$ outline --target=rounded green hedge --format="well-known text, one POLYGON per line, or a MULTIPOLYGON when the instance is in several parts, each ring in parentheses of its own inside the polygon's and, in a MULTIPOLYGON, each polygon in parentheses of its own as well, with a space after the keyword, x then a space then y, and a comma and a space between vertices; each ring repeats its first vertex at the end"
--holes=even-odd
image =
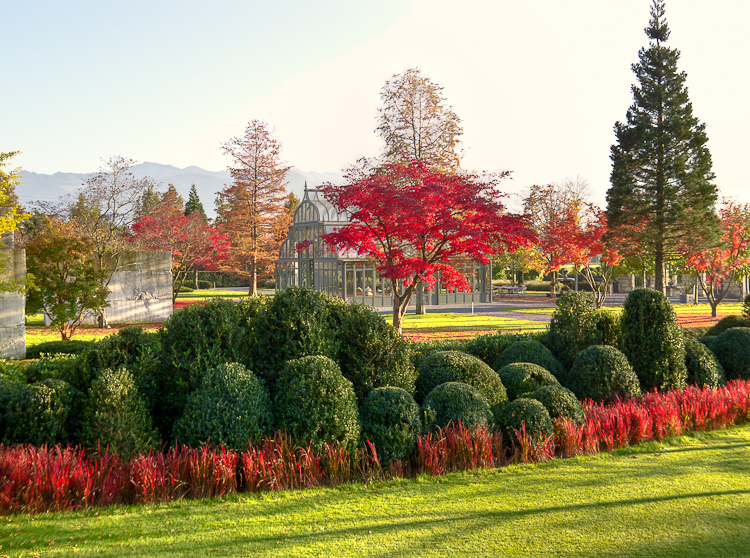
POLYGON ((445 427, 452 423, 456 425, 459 421, 468 428, 481 427, 487 427, 492 424, 493 416, 489 404, 482 394, 475 388, 467 384, 458 382, 447 382, 436 387, 428 394, 421 408, 422 415, 425 421, 425 430, 432 430, 445 427))
POLYGON ((549 385, 559 385, 558 380, 546 369, 537 364, 525 362, 515 362, 505 366, 498 371, 498 374, 507 391, 508 399, 512 401, 525 394, 535 391, 541 387, 549 385))
POLYGON ((582 425, 585 421, 585 412, 581 403, 572 391, 562 386, 554 385, 542 387, 524 397, 535 399, 542 403, 552 419, 559 418, 566 418, 577 424, 582 425))
MULTIPOLYGON (((512 363, 533 363, 549 371, 558 380, 563 377, 564 371, 563 367, 559 361, 555 358, 551 351, 540 342, 528 340, 523 340, 514 344, 509 347, 495 359, 492 365, 493 369, 499 372, 505 366, 512 363)), ((514 399, 512 398, 509 393, 509 398, 514 399)))
POLYGON ((315 355, 289 361, 281 371, 277 380, 274 403, 276 429, 285 430, 291 437, 294 443, 306 446, 310 444, 317 449, 322 449, 324 443, 355 446, 359 440, 360 430, 356 400, 351 382, 345 378, 337 364, 328 357, 315 355))
POLYGON ((380 387, 370 391, 361 406, 360 411, 363 438, 370 440, 376 447, 381 464, 386 466, 393 460, 403 460, 409 458, 414 451, 416 443, 415 437, 421 430, 420 408, 408 392, 398 387, 380 387))
POLYGON ((613 347, 607 346, 592 346, 580 353, 574 362, 570 372, 570 389, 574 392, 578 399, 590 399, 596 401, 606 401, 618 396, 636 396, 641 394, 638 379, 624 354, 613 347))
POLYGON ((630 292, 625 301, 621 318, 621 327, 622 349, 638 379, 642 390, 649 391, 655 388, 662 390, 684 387, 686 378, 684 338, 678 326, 674 310, 666 297, 657 291, 649 289, 637 289, 630 292))
POLYGON ((713 352, 724 369, 728 380, 750 378, 750 328, 742 327, 729 329, 718 335, 709 347, 713 352))
POLYGON ((476 357, 459 351, 440 351, 429 354, 421 363, 415 386, 415 398, 418 403, 423 403, 427 395, 437 386, 449 382, 461 382, 472 386, 480 392, 491 406, 501 402, 507 400, 507 394, 504 386, 497 373, 485 363, 476 357))
POLYGON ((42 354, 51 355, 61 354, 74 355, 80 354, 91 346, 95 342, 80 340, 55 340, 41 343, 27 347, 26 355, 26 359, 36 359, 40 358, 42 354))
POLYGON ((686 365, 688 372, 687 383, 691 385, 710 387, 714 388, 726 383, 725 373, 723 368, 713 353, 705 346, 696 340, 686 340, 686 365))
MULTIPOLYGON (((599 319, 593 295, 589 293, 571 291, 562 295, 557 302, 557 307, 553 313, 550 324, 548 337, 545 344, 559 360, 565 369, 569 369, 578 353, 589 346, 599 344, 600 338, 597 328, 597 324, 599 319)), ((529 359, 525 362, 534 362, 529 359)))
POLYGON ((521 430, 523 424, 525 424, 525 433, 535 438, 545 438, 554 434, 554 429, 549 412, 539 400, 523 397, 502 406, 495 418, 496 427, 503 431, 504 436, 510 439, 514 439, 517 432, 521 430))
POLYGON ((209 443, 217 446, 221 445, 238 450, 246 449, 249 440, 258 441, 272 433, 273 423, 270 398, 261 380, 239 363, 231 363, 219 366, 206 372, 203 377, 201 386, 188 397, 183 415, 175 424, 172 437, 180 444, 190 445, 194 447, 209 443))
POLYGON ((741 327, 750 327, 750 318, 743 315, 729 315, 721 319, 708 330, 705 334, 707 336, 717 336, 730 328, 741 327))

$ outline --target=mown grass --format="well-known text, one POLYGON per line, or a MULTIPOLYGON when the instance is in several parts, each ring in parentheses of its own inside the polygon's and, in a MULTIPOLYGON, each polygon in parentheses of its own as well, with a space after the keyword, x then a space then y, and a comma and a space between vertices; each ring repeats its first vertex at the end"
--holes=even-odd
POLYGON ((685 436, 600 455, 504 469, 457 473, 444 477, 397 480, 284 493, 238 494, 221 500, 183 501, 157 506, 130 506, 4 518, 0 524, 0 555, 53 556, 65 554, 151 556, 538 556, 656 556, 701 557, 750 555, 750 425, 723 431, 685 436))
MULTIPOLYGON (((535 331, 547 329, 547 324, 535 321, 488 316, 473 315, 465 313, 429 312, 423 315, 407 314, 403 318, 402 327, 404 336, 415 339, 471 338, 475 336, 499 331, 504 332, 535 331)), ((386 313, 385 317, 390 323, 392 316, 386 313)))

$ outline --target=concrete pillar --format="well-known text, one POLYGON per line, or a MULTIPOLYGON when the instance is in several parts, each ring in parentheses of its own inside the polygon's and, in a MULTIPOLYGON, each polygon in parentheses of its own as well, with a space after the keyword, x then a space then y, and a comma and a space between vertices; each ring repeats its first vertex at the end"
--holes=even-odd
MULTIPOLYGON (((0 358, 11 359, 25 359, 26 355, 25 326, 25 296, 19 293, 9 292, 0 292, 0 358)), ((0 257, 5 263, 4 272, 0 273, 0 281, 23 280, 26 274, 25 250, 21 249, 0 248, 0 257)), ((4 234, 2 242, 8 244, 4 234)))

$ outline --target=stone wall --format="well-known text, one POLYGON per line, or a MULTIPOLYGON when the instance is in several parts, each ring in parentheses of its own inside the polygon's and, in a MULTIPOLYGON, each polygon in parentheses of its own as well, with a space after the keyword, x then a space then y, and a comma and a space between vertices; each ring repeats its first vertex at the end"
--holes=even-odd
MULTIPOLYGON (((0 293, 0 358, 24 359, 26 355, 25 328, 25 298, 21 293, 0 293)), ((22 280, 26 273, 25 249, 0 248, 0 256, 5 262, 5 271, 0 276, 0 280, 6 281, 13 280, 22 280)), ((2 238, 6 246, 13 244, 4 234, 2 238)))

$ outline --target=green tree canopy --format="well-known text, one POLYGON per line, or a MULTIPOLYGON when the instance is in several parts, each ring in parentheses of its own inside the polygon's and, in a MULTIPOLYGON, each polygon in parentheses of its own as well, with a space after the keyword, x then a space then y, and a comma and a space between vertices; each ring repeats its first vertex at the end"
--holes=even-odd
POLYGON ((184 213, 187 217, 194 212, 200 213, 205 221, 207 217, 203 206, 199 198, 195 184, 196 183, 192 183, 189 194, 188 200, 185 206, 184 213))

